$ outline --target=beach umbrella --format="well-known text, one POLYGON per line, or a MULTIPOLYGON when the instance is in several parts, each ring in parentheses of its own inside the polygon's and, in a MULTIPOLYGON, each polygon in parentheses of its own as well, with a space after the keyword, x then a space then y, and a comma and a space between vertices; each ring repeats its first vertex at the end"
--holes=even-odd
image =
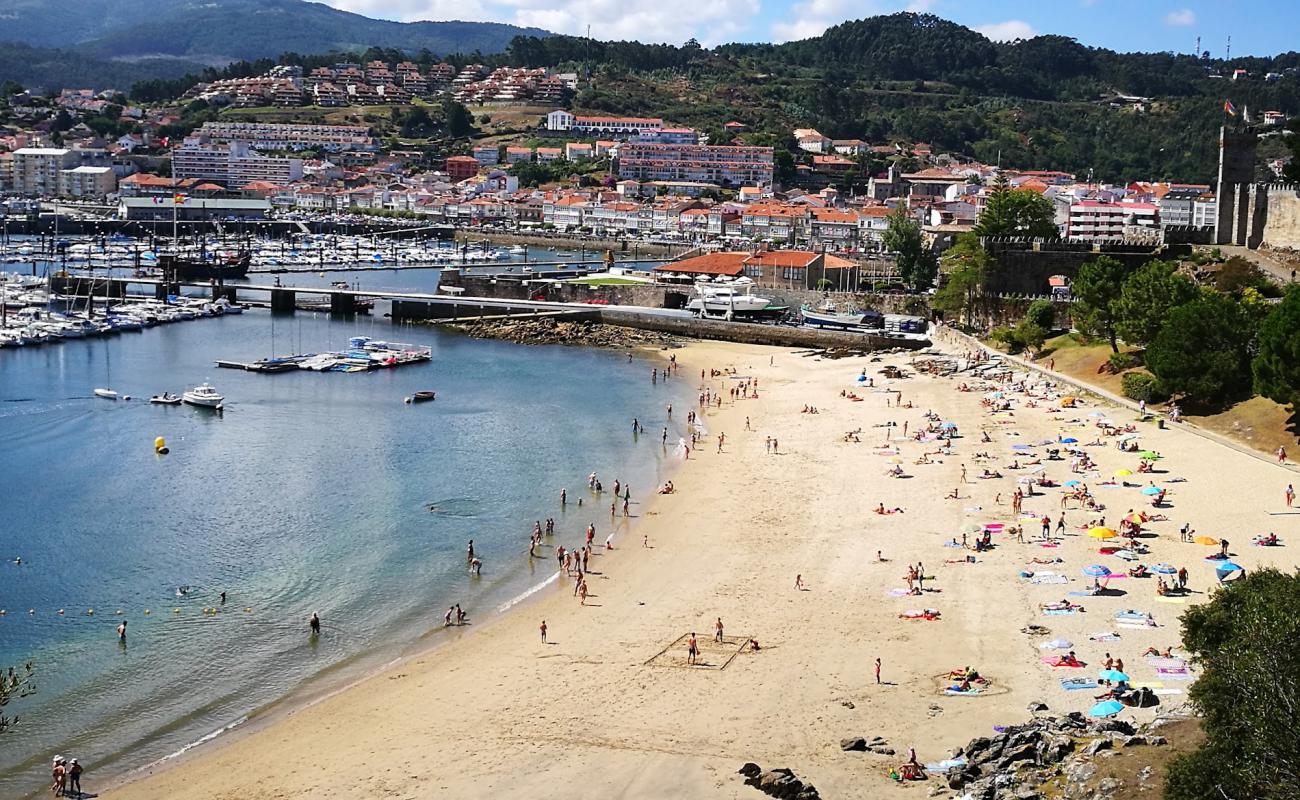
POLYGON ((1119 441, 1124 442, 1129 441, 1133 439, 1139 438, 1139 434, 1135 433, 1130 433, 1119 436, 1119 441))
POLYGON ((1099 679, 1115 682, 1126 682, 1130 681, 1130 677, 1125 673, 1112 669, 1102 669, 1099 674, 1099 679))
POLYGON ((1142 489, 1141 492, 1144 495, 1152 496, 1160 494, 1161 490, 1159 487, 1149 486, 1142 489))
POLYGON ((1195 537, 1194 542, 1198 544, 1212 546, 1219 546, 1219 541, 1209 536, 1202 535, 1195 537))
POLYGON ((1161 563, 1155 565, 1150 568, 1150 571, 1162 574, 1176 574, 1178 569, 1166 563, 1161 563))
POLYGON ((1142 525, 1144 521, 1140 513, 1135 512, 1124 517, 1124 521, 1137 525, 1142 525))
POLYGON ((1061 443, 1068 444, 1073 444, 1078 442, 1078 439, 1073 437, 1067 437, 1060 440, 1061 443))
POLYGON ((1114 700, 1108 700, 1095 704, 1088 712, 1088 716, 1096 718, 1101 718, 1115 716, 1124 709, 1124 705, 1118 701, 1114 700))
POLYGON ((1103 565, 1097 564, 1085 566, 1082 570, 1083 575, 1090 577, 1106 577, 1111 575, 1111 570, 1103 565))
POLYGON ((1076 487, 1082 485, 1080 481, 1076 480, 1070 480, 1062 484, 1066 487, 1072 487, 1070 488, 1076 487))
POLYGON ((1016 450, 1027 450, 1031 449, 1031 446, 1026 444, 1016 444, 1011 446, 1011 449, 1016 450))
POLYGON ((1114 474, 1115 477, 1125 477, 1134 475, 1133 471, 1126 469, 1119 469, 1114 474))
POLYGON ((1054 639, 1039 645, 1040 649, 1069 649, 1073 647, 1073 643, 1071 641, 1062 639, 1054 639))
POLYGON ((1101 418, 1105 416, 1104 412, 1098 411, 1089 412, 1088 416, 1092 418, 1101 418))
POLYGON ((1244 568, 1232 561, 1223 561, 1216 565, 1215 569, 1217 575, 1221 578, 1233 572, 1240 571, 1244 568))
POLYGON ((1151 460, 1156 460, 1162 458, 1160 454, 1150 450, 1145 450, 1139 453, 1139 455, 1142 459, 1151 460))
POLYGON ((1102 539, 1108 539, 1116 537, 1117 533, 1112 529, 1104 527, 1094 527, 1089 530, 1088 535, 1093 538, 1102 539))
POLYGON ((955 422, 946 421, 941 424, 941 428, 948 429, 955 429, 958 427, 955 422))
POLYGON ((962 533, 974 535, 982 532, 983 526, 973 522, 971 523, 967 523, 961 526, 960 531, 962 533))

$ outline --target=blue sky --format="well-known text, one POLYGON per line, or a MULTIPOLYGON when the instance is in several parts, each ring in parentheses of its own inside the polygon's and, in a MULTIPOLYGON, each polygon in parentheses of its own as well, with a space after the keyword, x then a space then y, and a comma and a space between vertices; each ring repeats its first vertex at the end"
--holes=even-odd
POLYGON ((657 0, 639 2, 624 0, 323 0, 330 5, 374 17, 405 21, 462 19, 499 21, 539 27, 556 32, 582 34, 589 24, 594 38, 680 43, 693 36, 707 46, 729 41, 783 41, 814 36, 830 25, 849 19, 904 10, 929 12, 979 30, 992 38, 1007 39, 1049 33, 1071 36, 1086 44, 1120 50, 1192 52, 1197 35, 1202 36, 1202 48, 1221 58, 1230 33, 1233 55, 1269 55, 1299 48, 1300 4, 1292 0, 1222 0, 1202 3, 1195 0, 945 0, 657 0))

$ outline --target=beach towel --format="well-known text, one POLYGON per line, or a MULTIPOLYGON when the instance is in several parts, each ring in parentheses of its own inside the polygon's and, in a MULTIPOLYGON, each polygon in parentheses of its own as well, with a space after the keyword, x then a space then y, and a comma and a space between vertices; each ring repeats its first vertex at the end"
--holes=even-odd
POLYGON ((1066 584, 1070 581, 1065 575, 1045 574, 1039 573, 1030 578, 1031 583, 1039 585, 1062 584, 1066 584))
POLYGON ((964 547, 960 543, 955 541, 950 540, 945 542, 944 543, 943 547, 958 548, 964 547))
POLYGON ((1060 683, 1063 689, 1070 691, 1077 690, 1095 689, 1098 688, 1098 682, 1089 678, 1076 678, 1072 679, 1062 679, 1060 683))
POLYGON ((1038 546, 1045 548, 1055 548, 1059 547, 1059 543, 1053 542, 1041 542, 1038 546))
POLYGON ((1089 639, 1093 641, 1117 641, 1121 639, 1121 635, 1115 632, 1100 632, 1102 633, 1090 634, 1089 639))
POLYGON ((1185 604, 1187 599, 1182 598, 1162 596, 1158 596, 1155 601, 1172 604, 1185 604))
POLYGON ((1191 676, 1190 671, 1185 667, 1180 668, 1157 668, 1156 673, 1161 679, 1172 680, 1191 680, 1191 676))
POLYGON ((1156 688, 1152 691, 1157 695, 1163 696, 1174 695, 1182 695, 1184 690, 1176 688, 1156 688))
POLYGON ((1186 660, 1180 658, 1170 657, 1147 656, 1146 661, 1151 667, 1156 669, 1165 668, 1185 668, 1187 664, 1186 660))
POLYGON ((981 690, 977 688, 973 688, 965 691, 962 691, 951 687, 947 687, 944 692, 946 695, 957 696, 975 696, 980 694, 981 690))
POLYGON ((1078 613, 1082 609, 1078 608, 1072 608, 1068 609, 1043 609, 1042 613, 1045 615, 1073 615, 1078 613))
POLYGON ((1045 656, 1040 659, 1043 663, 1053 667, 1078 668, 1082 668, 1086 666, 1086 662, 1078 661, 1071 664, 1064 656, 1045 656))
POLYGON ((933 609, 926 609, 922 610, 916 609, 910 609, 899 614, 899 618, 914 619, 933 619, 938 617, 941 613, 933 609))
POLYGON ((902 588, 896 588, 888 590, 887 595, 891 597, 898 597, 907 596, 911 593, 908 589, 902 588))
POLYGON ((1117 627, 1125 629, 1136 630, 1146 630, 1157 626, 1155 622, 1153 621, 1148 624, 1142 624, 1134 622, 1118 622, 1117 627))
POLYGON ((1121 611, 1115 613, 1115 619, 1124 621, 1145 623, 1151 619, 1150 615, 1142 612, 1132 611, 1121 611))

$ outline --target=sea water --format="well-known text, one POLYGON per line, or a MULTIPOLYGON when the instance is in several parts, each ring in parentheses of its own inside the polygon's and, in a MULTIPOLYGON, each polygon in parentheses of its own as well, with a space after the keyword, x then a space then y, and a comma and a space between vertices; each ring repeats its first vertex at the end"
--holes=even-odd
POLYGON ((555 516, 558 533, 547 547, 576 545, 591 521, 601 541, 610 529, 609 492, 616 477, 631 484, 634 512, 681 456, 660 443, 664 425, 673 443, 685 432, 665 417, 666 404, 688 405, 693 383, 685 377, 651 384, 650 372, 668 359, 583 348, 512 345, 363 317, 348 321, 307 313, 285 316, 252 309, 239 316, 181 322, 136 333, 0 351, 0 610, 0 669, 34 660, 36 693, 4 709, 20 723, 0 738, 0 797, 25 797, 43 790, 54 753, 81 759, 91 792, 105 778, 156 761, 230 726, 278 699, 339 686, 399 656, 471 631, 554 574, 548 549, 533 561, 526 551, 533 522, 555 516), (354 334, 432 346, 430 364, 359 374, 295 372, 267 375, 214 368, 215 359, 251 361, 268 355, 343 349, 354 334), (225 413, 148 404, 150 394, 182 391, 208 380, 227 397, 225 413), (441 618, 452 602, 468 610, 471 627, 444 631, 441 618), (481 578, 466 570, 466 544, 471 537, 484 564, 481 578), (402 398, 422 389, 437 390, 437 401, 409 406, 402 398), (598 471, 607 490, 601 501, 585 485, 589 472, 598 471), (106 386, 133 397, 130 401, 97 399, 92 389, 106 386), (322 636, 309 638, 306 618, 314 611, 324 620, 322 636), (127 643, 120 646, 114 629, 127 620, 127 643), (154 454, 158 436, 165 437, 170 454, 154 454), (568 509, 559 507, 559 489, 568 488, 568 509), (648 433, 632 436, 634 416, 648 433))

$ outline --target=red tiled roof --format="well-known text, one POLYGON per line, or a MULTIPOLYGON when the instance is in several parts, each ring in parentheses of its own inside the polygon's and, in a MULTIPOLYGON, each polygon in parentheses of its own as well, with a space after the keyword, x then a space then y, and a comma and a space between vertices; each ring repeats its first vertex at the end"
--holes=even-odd
POLYGON ((704 275, 722 275, 735 276, 742 273, 744 261, 749 255, 743 252, 722 252, 708 254, 680 261, 667 263, 656 267, 656 271, 704 275))

